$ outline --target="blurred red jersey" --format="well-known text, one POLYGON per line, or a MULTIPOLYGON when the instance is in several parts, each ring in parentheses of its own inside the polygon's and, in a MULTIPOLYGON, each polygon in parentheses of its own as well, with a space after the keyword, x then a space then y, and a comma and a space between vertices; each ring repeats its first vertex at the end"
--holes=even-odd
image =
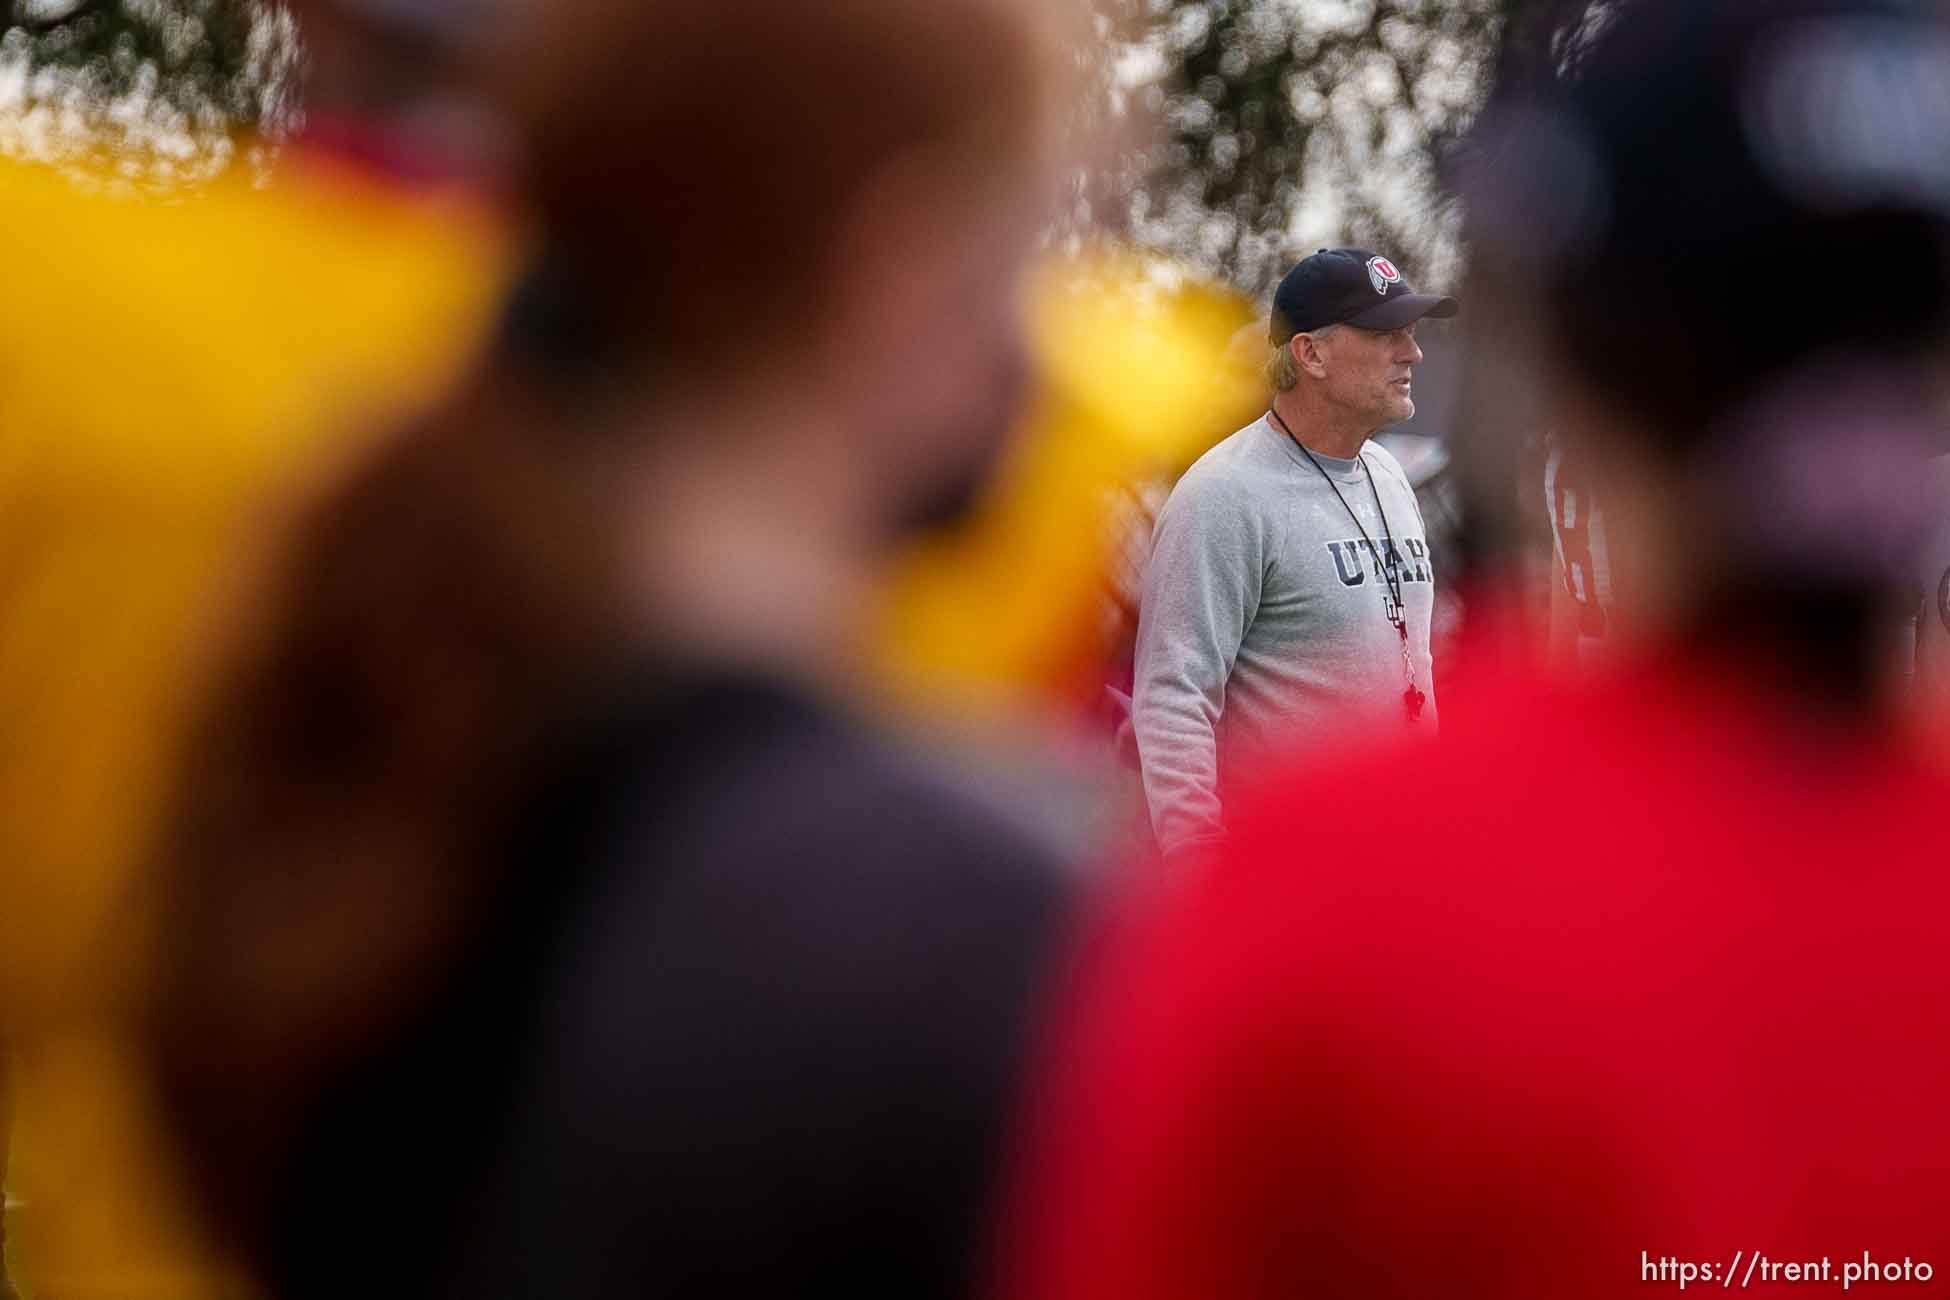
POLYGON ((1570 697, 1512 690, 1484 728, 1432 750, 1370 755, 1274 787, 1238 822, 1232 855, 1205 875, 1128 899, 1087 959, 1027 1145, 1029 1171, 1006 1237, 1001 1289, 1012 1300, 1132 1300, 1203 1297, 1651 1297, 1682 1288, 1916 1287, 1950 1264, 1950 890, 1940 833, 1950 789, 1892 741, 1807 717, 1701 670, 1637 674, 1570 697))

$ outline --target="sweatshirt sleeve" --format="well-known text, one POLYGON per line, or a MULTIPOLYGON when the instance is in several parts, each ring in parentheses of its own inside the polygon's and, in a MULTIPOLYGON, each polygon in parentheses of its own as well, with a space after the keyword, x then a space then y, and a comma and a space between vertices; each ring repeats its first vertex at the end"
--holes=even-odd
POLYGON ((1267 542, 1249 500, 1227 483, 1194 475, 1180 482, 1161 512, 1144 581, 1136 646, 1133 716, 1149 813, 1160 847, 1166 854, 1224 838, 1217 761, 1216 730, 1235 657, 1259 603, 1267 542))

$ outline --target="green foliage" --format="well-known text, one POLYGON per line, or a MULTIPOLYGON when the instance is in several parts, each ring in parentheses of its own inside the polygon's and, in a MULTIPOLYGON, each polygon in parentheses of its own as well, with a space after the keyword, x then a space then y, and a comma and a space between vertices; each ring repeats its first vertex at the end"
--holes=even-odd
POLYGON ((1125 204, 1130 235, 1256 292, 1264 291, 1293 257, 1322 243, 1352 242, 1384 247, 1420 277, 1443 281, 1455 274, 1457 214, 1442 190, 1437 164, 1483 102, 1506 28, 1525 6, 1523 0, 1123 0, 1136 37, 1124 56, 1138 107, 1163 119, 1165 143, 1125 162, 1117 197, 1125 204))
POLYGON ((11 24, 0 41, 0 153, 105 169, 132 182, 163 185, 208 177, 230 163, 238 141, 246 136, 277 137, 291 117, 290 90, 299 52, 295 28, 282 7, 259 0, 7 0, 11 24))

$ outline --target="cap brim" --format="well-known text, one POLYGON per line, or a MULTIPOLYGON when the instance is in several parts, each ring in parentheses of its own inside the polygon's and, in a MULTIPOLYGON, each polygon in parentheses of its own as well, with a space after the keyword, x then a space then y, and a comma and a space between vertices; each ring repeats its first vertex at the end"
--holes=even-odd
POLYGON ((1410 293, 1395 296, 1369 309, 1345 319, 1345 323, 1364 329, 1379 330, 1397 329, 1427 317, 1448 318, 1456 316, 1460 309, 1458 301, 1452 297, 1410 293))

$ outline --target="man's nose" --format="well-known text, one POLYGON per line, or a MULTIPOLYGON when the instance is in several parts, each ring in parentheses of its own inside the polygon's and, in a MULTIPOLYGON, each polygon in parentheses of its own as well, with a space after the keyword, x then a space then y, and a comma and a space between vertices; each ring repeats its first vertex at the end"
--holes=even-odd
POLYGON ((1413 365, 1418 364, 1423 360, 1424 354, 1413 336, 1405 336, 1406 349, 1404 353, 1399 359, 1402 364, 1413 365))

